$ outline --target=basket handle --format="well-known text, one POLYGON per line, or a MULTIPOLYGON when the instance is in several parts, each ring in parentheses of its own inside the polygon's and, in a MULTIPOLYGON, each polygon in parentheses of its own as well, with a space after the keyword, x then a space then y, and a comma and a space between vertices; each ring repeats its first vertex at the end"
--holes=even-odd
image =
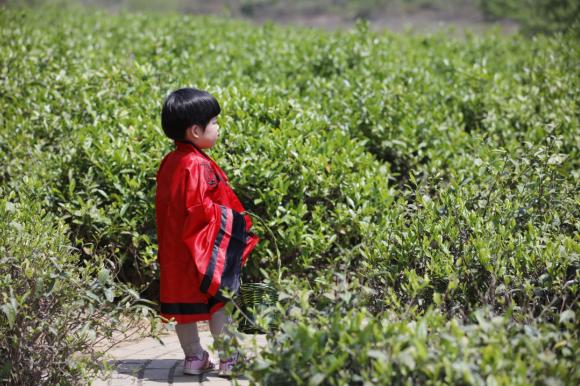
POLYGON ((276 251, 277 257, 278 279, 278 284, 280 283, 281 279, 281 261, 280 252, 277 243, 275 235, 265 221, 259 216, 251 211, 246 210, 240 213, 243 214, 247 214, 259 220, 264 227, 269 231, 272 237, 276 251))
POLYGON ((231 300, 233 304, 238 310, 245 319, 255 328, 260 331, 265 332, 257 323, 247 315, 237 303, 233 297, 231 300))

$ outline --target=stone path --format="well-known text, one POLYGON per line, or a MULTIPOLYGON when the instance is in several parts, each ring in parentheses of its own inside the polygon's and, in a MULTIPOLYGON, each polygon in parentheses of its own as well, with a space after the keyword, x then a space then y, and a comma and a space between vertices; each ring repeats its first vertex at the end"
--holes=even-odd
MULTIPOLYGON (((91 385, 98 386, 106 386, 153 385, 157 386, 164 385, 182 384, 210 386, 241 385, 249 385, 249 381, 243 378, 231 379, 217 377, 217 371, 210 372, 203 375, 184 375, 182 371, 183 367, 183 353, 174 330, 165 329, 161 335, 163 345, 153 338, 146 338, 135 342, 125 342, 121 345, 115 347, 109 351, 113 358, 109 363, 116 369, 109 379, 98 379, 91 385)), ((212 350, 213 339, 204 324, 199 323, 199 331, 202 347, 208 351, 212 360, 217 363, 218 359, 217 351, 212 350)), ((254 349, 265 344, 265 335, 248 335, 242 334, 242 341, 247 350, 245 354, 251 356, 254 349)))

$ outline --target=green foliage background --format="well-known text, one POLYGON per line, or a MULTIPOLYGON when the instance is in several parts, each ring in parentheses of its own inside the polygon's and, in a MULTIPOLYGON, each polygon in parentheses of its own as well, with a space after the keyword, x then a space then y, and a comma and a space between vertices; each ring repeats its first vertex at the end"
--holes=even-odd
MULTIPOLYGON (((156 300, 155 172, 163 155, 173 146, 160 129, 159 118, 162 99, 173 89, 190 85, 211 91, 221 103, 223 136, 210 154, 224 169, 245 206, 265 220, 254 228, 263 239, 249 260, 244 280, 271 280, 282 290, 284 321, 281 331, 272 334, 261 359, 244 370, 251 379, 270 385, 296 378, 310 384, 429 383, 563 384, 578 382, 579 211, 578 178, 580 47, 571 34, 535 38, 468 35, 464 40, 449 39, 444 33, 416 36, 371 32, 364 21, 351 31, 327 32, 266 24, 260 27, 219 18, 139 13, 114 15, 72 8, 58 11, 51 8, 0 8, 0 164, 0 181, 5 192, 25 192, 4 204, 34 202, 66 223, 68 240, 78 251, 78 263, 105 258, 115 263, 118 281, 131 284, 148 298, 156 300), (281 271, 277 268, 274 240, 280 249, 281 271)), ((11 303, 10 292, 2 292, 2 303, 11 303)), ((8 324, 10 316, 6 311, 0 320, 8 324)))
POLYGON ((570 31, 580 37, 580 2, 573 0, 480 0, 481 9, 488 18, 509 18, 519 22, 522 27, 523 32, 531 35, 540 33, 547 34, 570 31))

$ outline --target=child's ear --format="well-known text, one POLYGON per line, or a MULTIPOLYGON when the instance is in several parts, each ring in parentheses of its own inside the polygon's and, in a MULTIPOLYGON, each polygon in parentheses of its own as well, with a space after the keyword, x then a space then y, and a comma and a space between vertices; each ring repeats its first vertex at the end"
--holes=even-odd
POLYGON ((186 137, 197 138, 202 134, 201 129, 199 126, 200 125, 192 125, 185 129, 185 135, 186 137))
POLYGON ((195 125, 190 126, 187 130, 193 138, 198 138, 203 134, 199 125, 193 124, 195 125))

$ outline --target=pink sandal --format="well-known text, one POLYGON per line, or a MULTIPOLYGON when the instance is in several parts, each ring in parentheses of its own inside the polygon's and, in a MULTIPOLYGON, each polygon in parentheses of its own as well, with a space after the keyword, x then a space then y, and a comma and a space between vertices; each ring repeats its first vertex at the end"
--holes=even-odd
POLYGON ((224 361, 220 360, 219 367, 218 376, 227 377, 231 377, 233 368, 237 365, 239 361, 244 360, 241 354, 238 352, 231 357, 224 361))
POLYGON ((200 358, 195 356, 191 357, 186 357, 184 363, 183 372, 184 374, 197 375, 205 373, 211 371, 215 368, 215 364, 209 359, 209 353, 204 350, 200 358))

